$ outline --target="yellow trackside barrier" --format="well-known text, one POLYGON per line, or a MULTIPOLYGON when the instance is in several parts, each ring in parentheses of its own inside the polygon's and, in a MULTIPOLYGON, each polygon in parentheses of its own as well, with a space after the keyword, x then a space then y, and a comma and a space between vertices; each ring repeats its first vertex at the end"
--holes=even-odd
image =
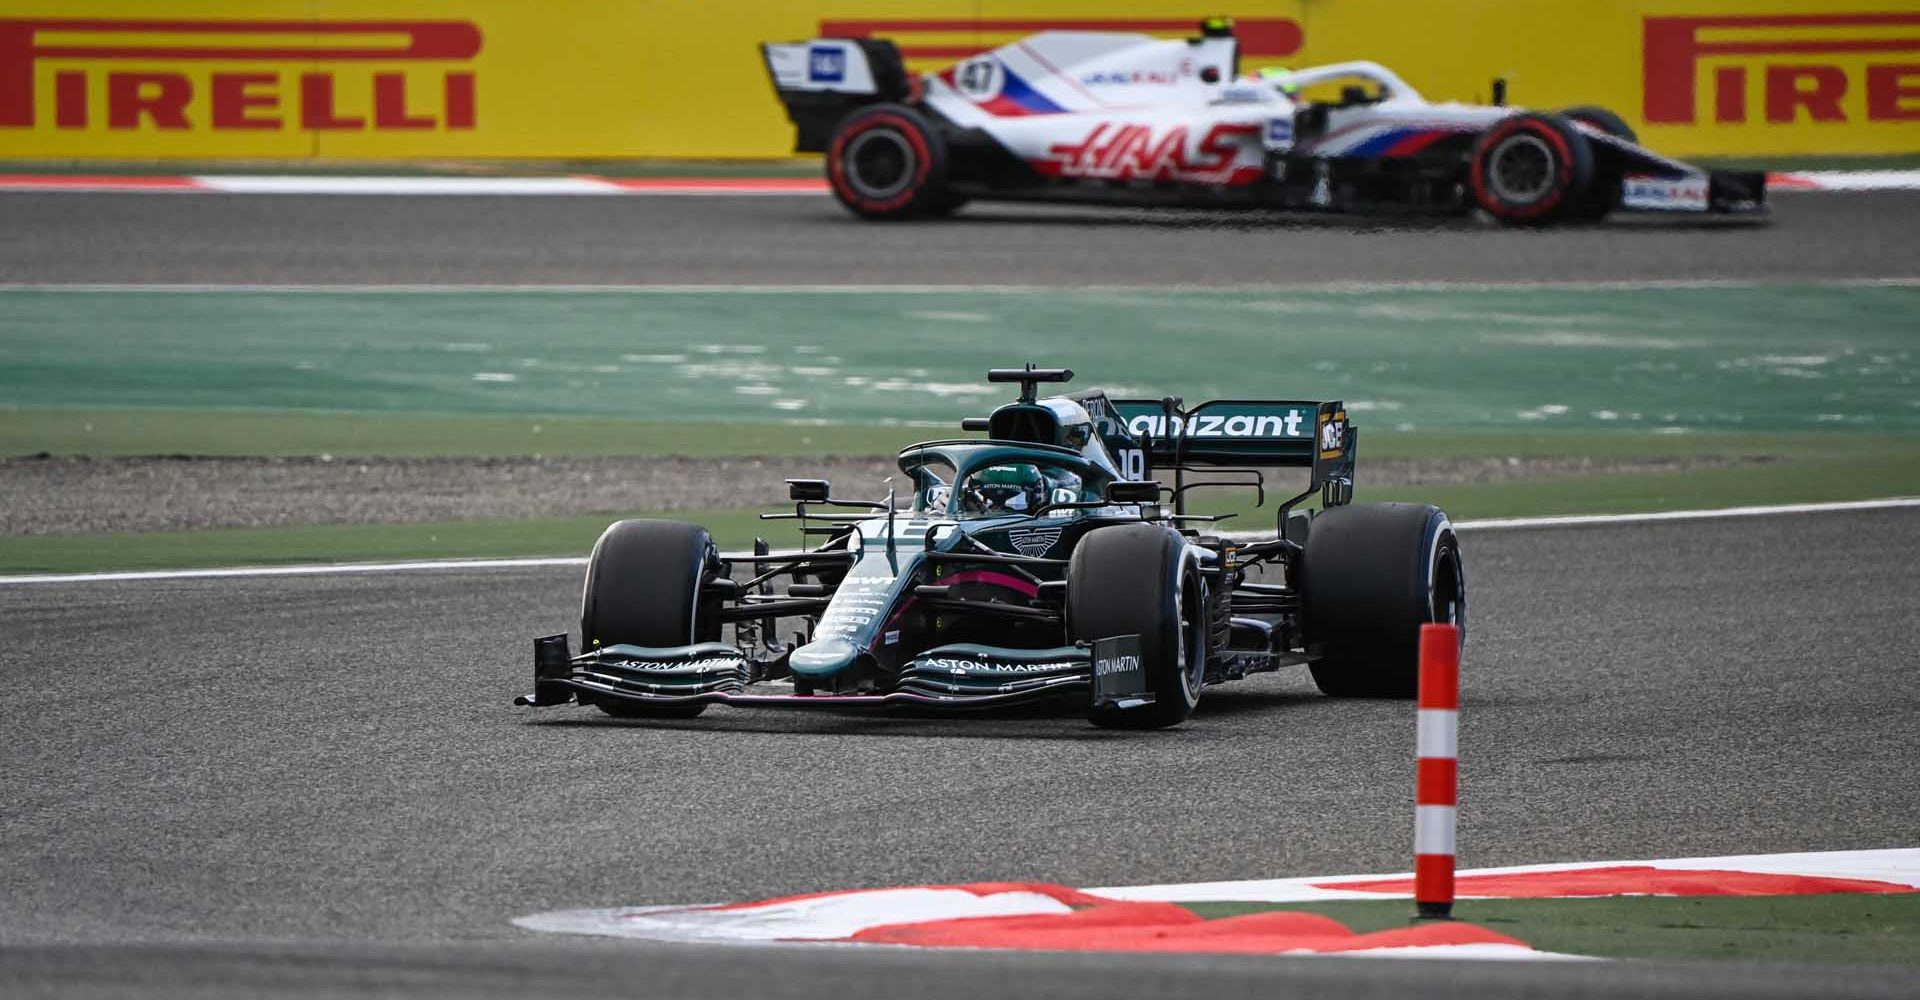
POLYGON ((1600 103, 1622 114, 1654 148, 1676 155, 1920 153, 1920 0, 1115 0, 787 0, 228 0, 13 0, 0 8, 0 158, 371 159, 774 157, 789 155, 791 132, 758 59, 758 42, 837 34, 893 38, 914 70, 930 69, 1047 27, 1190 35, 1203 16, 1228 13, 1238 22, 1247 68, 1365 58, 1389 64, 1432 99, 1485 100, 1492 77, 1505 77, 1514 102, 1544 108, 1600 103))
POLYGON ((1308 0, 1306 60, 1316 63, 1363 57, 1388 64, 1431 99, 1486 100, 1492 76, 1506 77, 1512 102, 1543 109, 1597 103, 1619 112, 1652 148, 1675 156, 1920 153, 1920 2, 1877 0, 1433 0, 1308 0))

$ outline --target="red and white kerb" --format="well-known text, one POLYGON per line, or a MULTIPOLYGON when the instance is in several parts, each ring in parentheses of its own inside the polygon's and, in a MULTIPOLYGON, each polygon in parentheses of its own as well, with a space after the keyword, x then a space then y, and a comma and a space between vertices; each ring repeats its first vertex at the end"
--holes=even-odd
POLYGON ((1415 853, 1415 898, 1419 917, 1449 918, 1454 895, 1456 809, 1457 805, 1457 728, 1459 697, 1459 632, 1452 624, 1425 624, 1421 628, 1419 654, 1415 853))

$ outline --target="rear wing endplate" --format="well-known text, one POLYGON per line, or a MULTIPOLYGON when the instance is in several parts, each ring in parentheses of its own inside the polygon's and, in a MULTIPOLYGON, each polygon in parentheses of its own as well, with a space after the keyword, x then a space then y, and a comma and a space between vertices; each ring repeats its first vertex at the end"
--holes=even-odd
POLYGON ((866 104, 900 100, 907 96, 911 87, 905 65, 895 45, 889 40, 858 38, 819 38, 802 42, 762 44, 763 57, 777 93, 796 127, 796 152, 824 152, 834 127, 851 111, 866 104))

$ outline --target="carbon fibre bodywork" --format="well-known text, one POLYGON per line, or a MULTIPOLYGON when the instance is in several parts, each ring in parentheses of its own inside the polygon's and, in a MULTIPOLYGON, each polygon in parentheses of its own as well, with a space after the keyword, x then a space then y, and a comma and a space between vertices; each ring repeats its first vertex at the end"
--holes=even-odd
POLYGON ((796 130, 795 151, 827 153, 829 180, 841 202, 869 219, 941 215, 970 200, 1060 201, 1113 204, 1341 211, 1397 210, 1463 212, 1479 206, 1508 221, 1593 220, 1617 210, 1756 214, 1766 211, 1766 179, 1760 172, 1708 170, 1662 156, 1639 144, 1626 124, 1602 109, 1571 109, 1563 117, 1516 107, 1429 101, 1386 66, 1360 61, 1242 76, 1231 25, 1215 19, 1189 40, 1113 32, 1045 31, 915 77, 885 38, 827 38, 763 45, 763 59, 796 130), (1545 212, 1507 216, 1475 168, 1476 160, 1529 155, 1549 147, 1522 142, 1509 150, 1486 150, 1480 143, 1514 117, 1549 116, 1561 123, 1555 167, 1566 171, 1545 212), (867 112, 892 108, 891 121, 874 121, 867 112))
POLYGON ((1023 381, 1021 398, 965 425, 989 436, 916 443, 901 451, 898 467, 913 487, 912 502, 834 500, 819 481, 793 481, 794 510, 761 517, 798 522, 804 536, 824 539, 811 549, 714 552, 697 585, 692 635, 721 634, 722 640, 660 646, 597 642, 583 625, 584 652, 570 655, 566 634, 536 639, 535 690, 519 704, 684 707, 719 704, 860 711, 905 706, 967 709, 1064 698, 1089 705, 1147 705, 1153 700, 1139 678, 1135 636, 1086 634, 1069 615, 1069 588, 1089 585, 1074 572, 1074 555, 1091 533, 1122 526, 1151 526, 1179 548, 1176 589, 1192 580, 1180 621, 1197 640, 1190 667, 1195 698, 1201 686, 1309 660, 1293 578, 1303 546, 1284 530, 1294 505, 1316 494, 1327 508, 1351 498, 1356 435, 1340 402, 1215 400, 1186 408, 1179 399, 1111 400, 1100 390, 1037 399, 1036 381, 1063 381, 1071 372, 1029 368, 992 372, 995 381, 1023 381), (1309 488, 1280 504, 1272 539, 1239 543, 1198 530, 1214 518, 1186 514, 1186 497, 1197 488, 1265 489, 1256 465, 1306 467, 1309 488), (1009 485, 1009 470, 1033 470, 1040 479, 1030 486, 1009 485), (1152 478, 1160 470, 1174 473, 1170 487, 1152 478))

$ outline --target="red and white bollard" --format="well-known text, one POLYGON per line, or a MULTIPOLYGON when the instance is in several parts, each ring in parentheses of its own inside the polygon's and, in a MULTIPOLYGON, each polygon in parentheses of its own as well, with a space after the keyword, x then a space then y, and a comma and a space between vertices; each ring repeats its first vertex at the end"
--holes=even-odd
POLYGON ((1450 919, 1454 896, 1456 811, 1458 783, 1457 760, 1457 727, 1459 700, 1459 630, 1452 624, 1423 624, 1419 642, 1415 857, 1416 919, 1450 919))

